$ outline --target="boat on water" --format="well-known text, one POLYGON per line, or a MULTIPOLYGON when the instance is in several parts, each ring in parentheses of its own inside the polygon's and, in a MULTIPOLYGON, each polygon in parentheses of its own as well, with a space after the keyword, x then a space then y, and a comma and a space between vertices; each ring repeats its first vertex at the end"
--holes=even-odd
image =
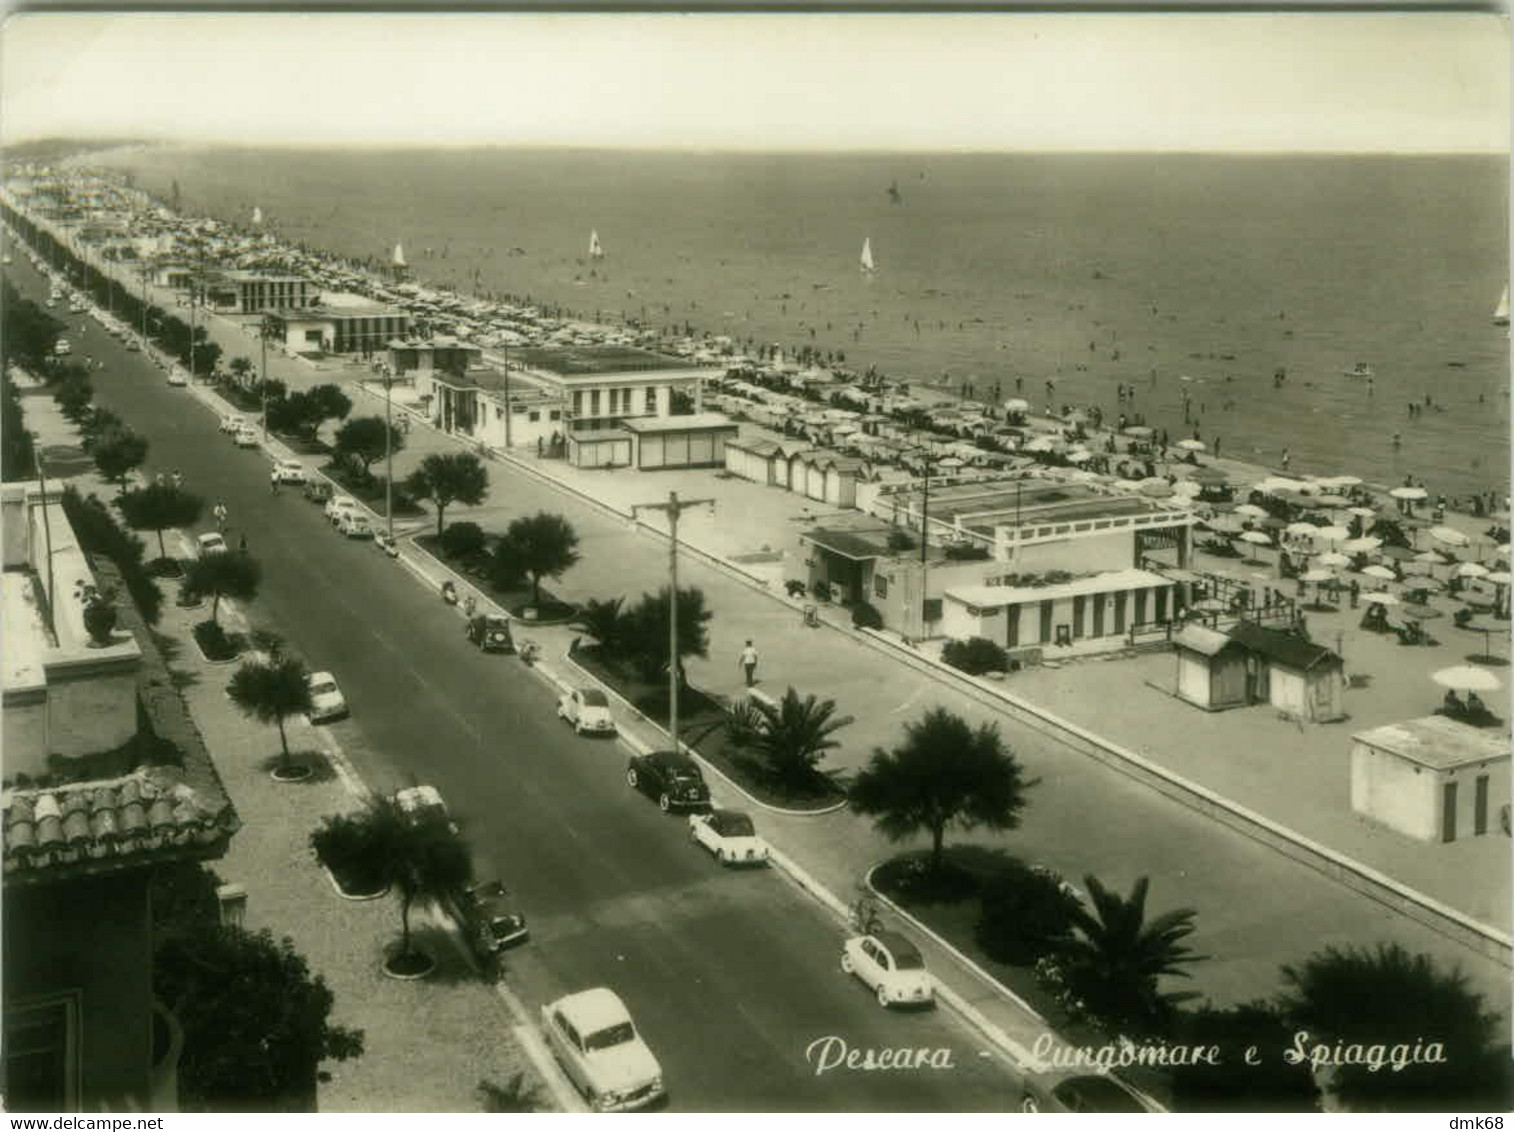
POLYGON ((404 268, 408 266, 404 256, 402 244, 397 242, 394 248, 391 264, 396 268, 404 268))
POLYGON ((860 256, 860 268, 863 273, 868 274, 872 274, 876 270, 870 242, 870 237, 865 237, 860 256))
POLYGON ((255 206, 252 213, 252 223, 255 225, 261 225, 263 222, 263 214, 260 207, 255 206))
POLYGON ((1351 368, 1341 371, 1345 376, 1355 378, 1369 378, 1374 376, 1373 368, 1367 363, 1363 362, 1357 362, 1351 368))
POLYGON ((604 258, 605 253, 601 244, 596 230, 591 230, 588 253, 590 259, 598 260, 604 258))
POLYGON ((1506 283, 1501 297, 1495 309, 1493 316, 1493 325, 1506 326, 1510 324, 1510 287, 1506 283))

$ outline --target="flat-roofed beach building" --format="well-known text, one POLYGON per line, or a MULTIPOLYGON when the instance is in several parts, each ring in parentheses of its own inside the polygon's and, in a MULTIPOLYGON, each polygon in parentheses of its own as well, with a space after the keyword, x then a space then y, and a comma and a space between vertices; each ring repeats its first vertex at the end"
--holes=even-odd
POLYGON ((410 315, 403 310, 359 297, 341 294, 324 295, 319 306, 273 312, 276 339, 292 352, 302 354, 322 353, 333 354, 357 353, 366 355, 386 350, 392 340, 406 337, 410 328, 410 315))
POLYGON ((483 359, 482 347, 449 337, 437 336, 427 340, 393 340, 388 345, 388 365, 395 376, 415 380, 436 371, 460 375, 481 364, 483 359))
POLYGON ((238 314, 254 314, 272 311, 305 309, 318 296, 309 280, 292 274, 267 274, 253 271, 231 270, 208 275, 202 284, 201 299, 214 310, 238 314))
POLYGON ((1442 716, 1434 715, 1378 727, 1352 735, 1351 762, 1351 804, 1354 811, 1411 837, 1428 842, 1444 842, 1508 831, 1507 818, 1510 802, 1510 741, 1507 733, 1476 728, 1442 716))
POLYGON ((490 366, 472 366, 460 374, 434 369, 413 372, 417 394, 432 423, 444 431, 466 436, 494 448, 533 448, 545 455, 561 454, 566 415, 564 402, 546 388, 519 380, 512 372, 507 382, 505 373, 490 366))

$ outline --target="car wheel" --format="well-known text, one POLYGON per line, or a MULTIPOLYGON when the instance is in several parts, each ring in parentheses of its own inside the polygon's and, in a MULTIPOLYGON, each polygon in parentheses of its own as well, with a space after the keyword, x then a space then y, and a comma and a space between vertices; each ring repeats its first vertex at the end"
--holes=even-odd
POLYGON ((659 795, 658 803, 661 810, 666 813, 670 811, 671 807, 671 800, 668 794, 664 793, 659 795))
POLYGON ((632 788, 637 788, 639 784, 637 770, 633 767, 627 769, 626 776, 626 781, 632 788))
POLYGON ((1025 1113, 1037 1113, 1041 1111, 1038 1101, 1031 1094, 1027 1094, 1022 1098, 1021 1107, 1021 1111, 1025 1113))
POLYGON ((850 954, 843 950, 840 961, 840 966, 843 973, 849 975, 854 974, 854 967, 850 954))
POLYGON ((889 1005, 889 1000, 885 986, 881 982, 876 991, 877 1000, 880 1006, 887 1008, 889 1005))

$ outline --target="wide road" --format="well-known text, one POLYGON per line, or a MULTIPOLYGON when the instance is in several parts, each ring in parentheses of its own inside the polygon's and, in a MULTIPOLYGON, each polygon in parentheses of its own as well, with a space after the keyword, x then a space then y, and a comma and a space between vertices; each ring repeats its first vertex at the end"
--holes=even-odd
MULTIPOLYGON (((270 495, 264 454, 236 449, 190 392, 172 387, 144 356, 127 352, 94 323, 79 341, 79 316, 70 316, 75 355, 92 354, 106 365, 93 379, 97 403, 117 412, 151 441, 148 471, 181 469, 191 490, 227 504, 233 545, 242 534, 265 569, 262 590, 248 612, 253 623, 280 630, 312 666, 337 673, 354 715, 335 732, 366 779, 380 790, 423 780, 439 787, 473 845, 479 873, 505 879, 532 921, 533 941, 510 955, 507 981, 532 1009, 559 994, 596 985, 609 985, 624 998, 664 1067, 673 1110, 992 1111, 1016 1107, 1019 1080, 1007 1061, 949 1011, 884 1012, 864 988, 838 971, 841 930, 819 907, 773 871, 727 873, 688 843, 683 818, 667 816, 624 784, 625 753, 618 743, 575 738, 554 716, 552 692, 514 658, 481 654, 464 640, 459 618, 371 545, 342 540, 296 491, 270 495), (947 1048, 953 1068, 896 1072, 833 1071, 818 1076, 805 1056, 809 1044, 834 1034, 856 1049, 947 1048)), ((21 256, 7 274, 38 302, 47 297, 42 279, 21 256)))

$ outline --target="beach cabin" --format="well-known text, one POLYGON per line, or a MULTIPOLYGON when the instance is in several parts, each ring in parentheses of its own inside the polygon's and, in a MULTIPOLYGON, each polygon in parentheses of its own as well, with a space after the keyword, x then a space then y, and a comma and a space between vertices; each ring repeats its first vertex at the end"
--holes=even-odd
POLYGON ((1205 710, 1217 711, 1250 704, 1252 695, 1251 684, 1257 677, 1245 648, 1225 634, 1201 625, 1187 624, 1173 639, 1176 656, 1176 693, 1178 697, 1205 710))
POLYGON ((572 466, 585 468, 622 467, 630 466, 632 462, 632 436, 625 431, 617 428, 613 429, 571 431, 567 435, 567 460, 572 466))
MULTIPOLYGON (((830 456, 820 464, 821 497, 825 502, 838 507, 852 507, 855 503, 857 485, 865 463, 860 459, 842 456, 830 456)), ((814 474, 812 470, 810 482, 814 483, 814 474)))
POLYGON ((776 466, 781 457, 781 446, 772 440, 757 438, 744 439, 737 436, 727 440, 724 447, 726 470, 735 476, 765 485, 771 485, 777 482, 776 466))
MULTIPOLYGON (((1172 582, 1159 575, 1139 568, 1098 573, 1053 584, 988 584, 948 586, 944 593, 942 631, 951 638, 985 637, 1012 649, 1029 646, 1095 646, 1114 649, 1125 645, 1128 632, 1138 624, 1166 621, 1171 605, 1172 582)), ((983 568, 1003 575, 1003 563, 983 562, 983 568)))
POLYGON ((1351 753, 1351 804, 1354 812, 1425 842, 1452 842, 1461 838, 1482 836, 1502 828, 1510 802, 1510 742, 1507 734, 1483 730, 1440 716, 1430 716, 1375 728, 1353 735, 1351 753))
POLYGON ((1298 718, 1314 722, 1327 722, 1344 718, 1343 695, 1345 681, 1343 659, 1331 650, 1293 634, 1241 620, 1229 632, 1229 637, 1258 659, 1253 700, 1267 703, 1298 718))

